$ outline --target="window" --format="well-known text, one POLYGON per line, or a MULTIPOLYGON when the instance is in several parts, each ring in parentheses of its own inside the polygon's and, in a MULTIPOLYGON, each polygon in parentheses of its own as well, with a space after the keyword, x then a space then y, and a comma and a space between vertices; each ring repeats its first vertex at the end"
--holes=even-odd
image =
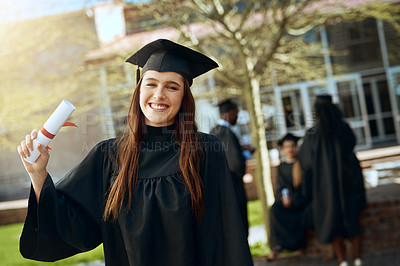
POLYGON ((348 23, 347 28, 346 35, 346 39, 348 46, 350 63, 364 63, 379 60, 381 57, 378 32, 375 19, 370 18, 360 22, 356 22, 348 23))
POLYGON ((331 50, 331 60, 333 64, 334 74, 342 74, 352 72, 357 72, 365 70, 383 67, 383 65, 379 39, 378 29, 376 21, 374 18, 371 18, 360 21, 354 21, 328 26, 327 29, 328 37, 331 50))
POLYGON ((301 99, 301 95, 299 90, 295 90, 291 91, 282 93, 282 101, 285 115, 286 125, 288 130, 300 130, 304 129, 305 125, 305 121, 303 111, 301 99))

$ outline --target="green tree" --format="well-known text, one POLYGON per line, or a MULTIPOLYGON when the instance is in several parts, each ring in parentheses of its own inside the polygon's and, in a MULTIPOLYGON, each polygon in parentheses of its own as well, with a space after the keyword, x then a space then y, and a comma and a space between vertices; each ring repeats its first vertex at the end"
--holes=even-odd
POLYGON ((82 10, 65 14, 21 21, 9 22, 0 26, 0 37, 2 41, 0 45, 0 96, 0 146, 14 151, 16 146, 32 128, 39 128, 63 98, 87 107, 79 109, 81 110, 94 107, 94 101, 82 96, 95 90, 97 82, 96 74, 85 67, 83 63, 85 52, 97 47, 97 41, 93 23, 82 10))
POLYGON ((253 144, 258 148, 256 153, 258 194, 263 203, 264 221, 268 233, 269 229, 268 211, 274 200, 270 174, 270 169, 265 131, 264 116, 260 94, 260 88, 266 86, 273 86, 280 83, 324 77, 326 70, 322 66, 322 56, 324 52, 320 43, 316 41, 307 41, 306 35, 316 30, 322 25, 335 23, 341 21, 360 20, 369 17, 376 17, 393 24, 399 30, 399 5, 390 3, 390 1, 364 1, 361 5, 360 1, 296 0, 270 1, 250 0, 246 1, 236 0, 184 0, 174 1, 155 0, 151 1, 139 1, 138 5, 140 12, 145 12, 166 27, 176 28, 180 33, 180 40, 200 51, 213 56, 221 66, 216 72, 217 84, 226 92, 233 89, 245 99, 251 120, 251 127, 253 144))

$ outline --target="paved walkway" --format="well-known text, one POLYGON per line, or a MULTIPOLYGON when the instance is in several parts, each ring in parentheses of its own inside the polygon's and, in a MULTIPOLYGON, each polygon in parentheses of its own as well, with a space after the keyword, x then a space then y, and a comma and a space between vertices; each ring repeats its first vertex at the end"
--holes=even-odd
MULTIPOLYGON (((294 257, 280 258, 272 262, 267 262, 260 258, 254 258, 254 266, 312 266, 318 266, 322 265, 327 266, 336 266, 337 264, 336 260, 332 260, 326 261, 321 257, 314 257, 292 256, 294 257)), ((362 254, 363 266, 391 266, 400 265, 400 247, 395 249, 387 249, 383 250, 371 251, 362 254)), ((353 265, 352 261, 348 259, 349 265, 353 265)))
MULTIPOLYGON (((337 264, 335 260, 324 261, 323 257, 314 257, 292 256, 293 257, 280 258, 272 262, 268 262, 261 258, 254 258, 254 266, 322 266, 336 266, 337 264)), ((400 265, 400 248, 395 249, 389 249, 369 252, 362 255, 363 262, 363 266, 393 266, 400 265)), ((104 261, 94 261, 96 262, 78 264, 77 266, 104 266, 104 261)), ((353 265, 351 260, 349 260, 349 266, 353 265)))
POLYGON ((105 265, 104 261, 100 261, 102 260, 98 261, 90 262, 86 263, 82 263, 74 265, 75 266, 105 266, 105 265))

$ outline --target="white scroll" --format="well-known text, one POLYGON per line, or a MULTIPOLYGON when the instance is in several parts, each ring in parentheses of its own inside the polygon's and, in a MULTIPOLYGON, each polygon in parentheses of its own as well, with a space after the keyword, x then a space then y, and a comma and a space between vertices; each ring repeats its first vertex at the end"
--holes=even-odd
POLYGON ((30 153, 30 157, 24 159, 31 164, 36 161, 40 154, 40 153, 37 149, 38 142, 47 148, 48 145, 58 132, 76 108, 72 104, 66 100, 63 100, 46 122, 38 133, 37 138, 33 140, 33 151, 30 153))

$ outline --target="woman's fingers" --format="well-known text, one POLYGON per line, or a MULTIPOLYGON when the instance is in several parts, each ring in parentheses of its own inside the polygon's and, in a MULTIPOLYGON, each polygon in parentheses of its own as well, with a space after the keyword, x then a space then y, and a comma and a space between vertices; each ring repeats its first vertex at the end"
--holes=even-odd
POLYGON ((33 186, 35 190, 35 193, 40 194, 41 187, 45 178, 47 174, 46 168, 50 157, 49 153, 44 145, 38 144, 35 148, 37 148, 40 153, 40 155, 34 163, 30 163, 24 160, 29 157, 31 152, 34 148, 33 146, 34 144, 33 140, 36 139, 38 132, 37 130, 33 130, 30 134, 25 137, 25 140, 21 141, 21 144, 17 148, 19 154, 22 162, 24 166, 32 181, 33 186))
POLYGON ((45 146, 39 143, 38 142, 38 146, 37 146, 39 153, 40 151, 41 156, 49 157, 47 156, 49 156, 49 152, 45 146))
POLYGON ((32 139, 30 133, 28 136, 27 134, 25 138, 26 144, 26 146, 29 151, 29 152, 33 151, 33 144, 32 139))
MULTIPOLYGON (((19 145, 17 148, 19 154, 22 162, 24 165, 27 172, 29 173, 30 167, 31 167, 30 163, 27 162, 23 159, 27 158, 27 157, 24 152, 22 146, 23 145, 19 145)), ((23 142, 25 142, 24 140, 23 142)))
MULTIPOLYGON (((50 155, 49 152, 44 145, 38 143, 37 148, 40 153, 40 155, 35 162, 34 167, 35 165, 35 169, 38 173, 42 173, 46 171, 46 169, 49 159, 50 155)), ((43 176, 42 174, 41 176, 43 176)))
POLYGON ((21 158, 26 158, 22 148, 22 143, 21 141, 21 146, 20 144, 17 148, 19 154, 21 158))
POLYGON ((32 140, 37 138, 38 131, 39 130, 36 129, 32 130, 31 134, 31 138, 32 140))
POLYGON ((21 141, 21 142, 17 149, 18 151, 18 152, 22 158, 28 158, 33 150, 33 139, 36 139, 38 132, 37 128, 36 130, 35 128, 31 133, 25 136, 25 140, 21 141))
POLYGON ((32 130, 31 134, 26 136, 26 143, 27 147, 30 152, 33 150, 33 139, 36 139, 38 131, 36 130, 38 129, 33 129, 35 130, 32 130))
POLYGON ((28 149, 26 142, 26 140, 21 141, 21 145, 20 143, 22 154, 23 152, 24 158, 31 156, 30 155, 30 151, 28 149))

